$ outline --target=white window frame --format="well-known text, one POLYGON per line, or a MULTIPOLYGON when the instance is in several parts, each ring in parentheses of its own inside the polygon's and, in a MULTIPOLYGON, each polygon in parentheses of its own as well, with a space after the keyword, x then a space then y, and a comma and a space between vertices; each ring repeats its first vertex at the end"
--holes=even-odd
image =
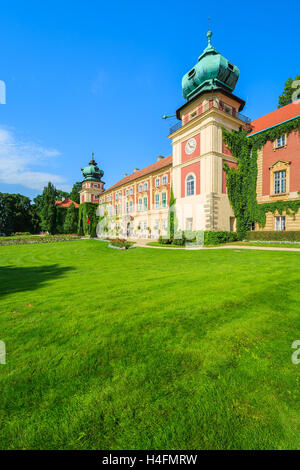
POLYGON ((133 188, 130 188, 130 195, 133 195, 133 188))
POLYGON ((142 211, 142 206, 143 202, 142 198, 139 198, 138 201, 138 211, 142 211))
POLYGON ((166 185, 168 182, 168 176, 166 175, 165 174, 162 178, 162 185, 166 185))
POLYGON ((196 178, 194 173, 190 173, 186 176, 185 183, 185 195, 188 196, 194 196, 196 191, 195 190, 196 182, 196 178), (193 179, 193 192, 191 193, 189 188, 188 185, 189 183, 190 185, 192 181, 190 180, 189 182, 188 180, 191 176, 193 179))
POLYGON ((132 213, 133 211, 133 201, 130 201, 129 204, 129 212, 132 213))
POLYGON ((185 219, 185 229, 191 231, 193 230, 193 217, 189 217, 185 219))
POLYGON ((159 194, 155 194, 155 209, 159 209, 160 205, 160 196, 159 194))
POLYGON ((286 216, 275 216, 274 221, 274 230, 277 231, 285 231, 286 229, 286 216))
POLYGON ((284 147, 286 144, 286 134, 282 134, 284 135, 280 135, 276 140, 275 147, 277 148, 284 147))
POLYGON ((144 211, 148 210, 148 197, 144 197, 143 200, 143 209, 144 211), (146 205, 145 203, 146 200, 146 205))
POLYGON ((158 178, 155 178, 155 187, 159 187, 160 185, 160 177, 156 177, 158 178))
POLYGON ((286 193, 287 181, 287 171, 285 170, 282 170, 278 171, 274 171, 273 175, 274 179, 274 194, 282 194, 286 193), (277 176, 278 174, 278 178, 277 176))
POLYGON ((167 193, 165 192, 162 193, 161 202, 161 206, 164 208, 168 207, 167 206, 167 193), (165 199, 163 197, 165 194, 165 199), (165 200, 165 204, 164 203, 165 200))
POLYGON ((148 189, 148 182, 145 182, 144 185, 144 191, 147 191, 148 189))
POLYGON ((141 184, 139 184, 138 188, 139 192, 142 192, 143 190, 143 185, 141 184))

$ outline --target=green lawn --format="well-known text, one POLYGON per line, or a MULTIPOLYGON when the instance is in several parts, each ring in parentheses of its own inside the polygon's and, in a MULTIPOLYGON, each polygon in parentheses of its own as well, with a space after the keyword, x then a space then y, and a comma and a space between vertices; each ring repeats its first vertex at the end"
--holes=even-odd
POLYGON ((109 249, 107 243, 91 240, 40 245, 0 247, 0 339, 7 343, 7 365, 0 365, 0 449, 300 449, 300 367, 291 363, 291 343, 300 337, 300 254, 295 252, 240 250, 211 250, 195 251, 140 248, 124 251, 109 249))

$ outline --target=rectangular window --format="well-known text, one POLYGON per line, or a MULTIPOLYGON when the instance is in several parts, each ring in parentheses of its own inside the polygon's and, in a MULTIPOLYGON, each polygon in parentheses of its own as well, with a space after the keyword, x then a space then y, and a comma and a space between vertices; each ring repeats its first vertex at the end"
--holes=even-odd
POLYGON ((156 187, 160 186, 160 178, 156 178, 155 181, 155 185, 156 187))
POLYGON ((126 202, 126 211, 127 215, 129 211, 129 204, 130 203, 126 202))
POLYGON ((144 210, 148 210, 148 199, 146 196, 143 200, 144 210))
POLYGON ((186 218, 186 230, 192 231, 193 229, 193 218, 186 218))
POLYGON ((141 211, 142 211, 142 201, 141 197, 138 201, 138 210, 141 211))
POLYGON ((133 201, 130 201, 130 213, 134 212, 133 211, 133 201))
POLYGON ((279 139, 278 137, 276 141, 276 145, 277 149, 279 147, 285 146, 286 144, 286 137, 285 135, 281 135, 280 137, 279 135, 279 139))
POLYGON ((139 192, 142 192, 143 188, 142 184, 140 184, 139 187, 139 192))
POLYGON ((144 183, 144 191, 147 191, 148 189, 148 182, 144 183))
POLYGON ((147 222, 144 222, 143 226, 144 230, 147 230, 147 222))
POLYGON ((126 196, 130 195, 129 194, 129 190, 127 188, 126 192, 126 196))
POLYGON ((119 214, 118 213, 118 207, 119 206, 115 205, 115 215, 119 214))
POLYGON ((284 231, 286 228, 286 217, 284 216, 276 216, 275 219, 275 227, 274 227, 276 231, 284 231))
POLYGON ((274 172, 274 192, 275 194, 286 193, 286 170, 281 170, 283 171, 274 172))
POLYGON ((167 205, 167 195, 166 193, 162 193, 162 207, 166 207, 167 205))
POLYGON ((167 184, 168 179, 167 175, 164 175, 162 178, 162 184, 165 185, 167 184))
POLYGON ((130 188, 130 193, 132 196, 133 192, 133 188, 130 188))
POLYGON ((156 209, 159 208, 159 194, 156 194, 155 197, 155 207, 156 209))

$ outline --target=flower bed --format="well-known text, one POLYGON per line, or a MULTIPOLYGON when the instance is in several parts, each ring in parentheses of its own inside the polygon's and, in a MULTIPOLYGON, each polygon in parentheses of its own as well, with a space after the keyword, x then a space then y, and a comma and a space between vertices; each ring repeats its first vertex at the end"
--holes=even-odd
POLYGON ((109 247, 112 248, 127 250, 133 246, 133 243, 123 239, 116 238, 116 239, 111 240, 110 243, 109 247))
POLYGON ((0 237, 0 246, 13 245, 35 244, 42 243, 46 243, 66 241, 78 240, 82 238, 76 234, 72 235, 57 235, 35 236, 27 236, 23 238, 19 236, 15 237, 14 236, 10 237, 0 237))

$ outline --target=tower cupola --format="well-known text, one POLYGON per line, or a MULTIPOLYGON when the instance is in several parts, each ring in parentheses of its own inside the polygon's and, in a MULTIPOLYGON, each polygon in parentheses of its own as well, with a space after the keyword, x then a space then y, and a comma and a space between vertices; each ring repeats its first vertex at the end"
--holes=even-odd
POLYGON ((219 53, 216 50, 211 44, 212 31, 208 31, 206 35, 208 39, 208 45, 200 56, 196 65, 182 77, 182 89, 184 98, 189 101, 201 92, 222 89, 228 92, 232 92, 234 89, 239 77, 239 69, 219 53))
POLYGON ((100 181, 104 174, 104 171, 100 169, 97 165, 96 161, 94 159, 94 155, 92 152, 92 158, 87 167, 81 168, 81 171, 85 181, 100 181))

